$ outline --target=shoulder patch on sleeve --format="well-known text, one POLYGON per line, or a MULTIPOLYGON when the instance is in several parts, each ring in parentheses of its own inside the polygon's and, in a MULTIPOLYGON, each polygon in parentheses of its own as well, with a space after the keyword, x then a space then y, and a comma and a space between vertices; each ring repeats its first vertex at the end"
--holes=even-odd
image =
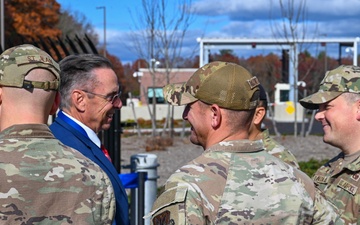
POLYGON ((167 190, 160 195, 158 199, 157 198, 153 206, 153 210, 156 211, 162 208, 175 203, 184 202, 185 200, 186 195, 187 191, 187 187, 180 187, 180 186, 167 190))
POLYGON ((175 225, 175 224, 174 220, 172 220, 170 215, 170 211, 167 210, 155 216, 152 220, 153 224, 156 225, 175 225))
POLYGON ((187 191, 187 187, 178 186, 167 190, 160 195, 156 200, 153 206, 151 214, 152 216, 151 222, 155 225, 168 225, 183 224, 185 220, 185 202, 187 191))

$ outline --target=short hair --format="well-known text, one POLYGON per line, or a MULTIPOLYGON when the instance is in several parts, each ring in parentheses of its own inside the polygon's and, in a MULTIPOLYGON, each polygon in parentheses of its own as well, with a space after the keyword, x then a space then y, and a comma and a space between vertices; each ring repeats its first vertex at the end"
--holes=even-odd
POLYGON ((347 102, 348 103, 350 104, 355 102, 359 100, 360 100, 360 94, 356 93, 355 93, 345 92, 347 93, 343 93, 341 94, 347 102))
POLYGON ((259 100, 258 106, 256 107, 264 107, 267 112, 268 107, 268 103, 267 100, 259 100))
MULTIPOLYGON (((232 132, 238 132, 242 130, 248 130, 250 127, 256 109, 246 110, 233 110, 222 108, 221 108, 225 113, 227 118, 227 122, 226 124, 232 132)), ((200 101, 199 100, 201 109, 205 110, 206 108, 211 106, 211 104, 203 102, 204 101, 200 101)))
POLYGON ((92 89, 97 86, 99 82, 97 78, 93 72, 94 69, 102 68, 106 68, 113 69, 111 62, 106 58, 102 56, 93 54, 81 54, 77 55, 71 55, 66 57, 60 61, 60 93, 61 99, 60 108, 63 109, 65 108, 69 110, 71 102, 71 92, 75 89, 92 89))
POLYGON ((225 109, 227 116, 228 120, 227 118, 228 123, 227 124, 233 133, 234 132, 238 132, 242 130, 247 130, 249 129, 252 122, 253 117, 255 113, 255 109, 247 110, 243 110, 239 111, 235 110, 231 110, 225 109))

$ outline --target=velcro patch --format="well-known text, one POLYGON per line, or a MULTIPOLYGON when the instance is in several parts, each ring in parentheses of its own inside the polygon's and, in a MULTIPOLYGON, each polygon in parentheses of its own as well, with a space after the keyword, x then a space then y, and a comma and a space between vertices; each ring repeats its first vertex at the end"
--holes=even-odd
POLYGON ((355 195, 357 191, 358 187, 355 185, 348 182, 343 179, 341 179, 337 185, 338 186, 347 191, 353 195, 355 195))
POLYGON ((165 211, 160 214, 156 215, 153 219, 153 225, 175 225, 174 221, 171 219, 170 218, 170 211, 167 210, 165 211))
POLYGON ((248 84, 249 84, 251 89, 252 89, 258 86, 260 83, 257 77, 255 76, 251 78, 252 79, 247 80, 248 84))
POLYGON ((326 176, 316 175, 315 174, 313 178, 314 182, 323 184, 327 184, 329 180, 330 177, 326 176))
MULTIPOLYGON (((183 186, 178 186, 178 183, 174 183, 174 186, 162 193, 156 200, 153 205, 152 210, 149 216, 151 216, 153 225, 158 225, 162 224, 167 225, 184 224, 185 220, 185 212, 184 210, 185 206, 185 202, 187 191, 187 187, 183 186)), ((173 183, 170 183, 168 187, 173 183)))
POLYGON ((357 181, 360 179, 360 174, 356 173, 357 174, 353 174, 351 177, 352 180, 357 181))
POLYGON ((18 65, 28 64, 33 63, 38 63, 49 64, 54 66, 53 60, 49 57, 44 55, 45 56, 39 55, 26 55, 24 56, 20 56, 16 57, 16 61, 18 65))

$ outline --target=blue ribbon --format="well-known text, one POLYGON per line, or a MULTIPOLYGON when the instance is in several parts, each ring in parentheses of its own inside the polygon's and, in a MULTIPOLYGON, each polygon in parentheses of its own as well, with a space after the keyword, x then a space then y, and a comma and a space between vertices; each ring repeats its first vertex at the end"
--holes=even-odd
MULTIPOLYGON (((119 174, 119 177, 125 189, 126 188, 138 188, 139 185, 138 180, 138 173, 128 173, 126 174, 119 174)), ((146 181, 147 179, 147 175, 145 179, 146 181)))

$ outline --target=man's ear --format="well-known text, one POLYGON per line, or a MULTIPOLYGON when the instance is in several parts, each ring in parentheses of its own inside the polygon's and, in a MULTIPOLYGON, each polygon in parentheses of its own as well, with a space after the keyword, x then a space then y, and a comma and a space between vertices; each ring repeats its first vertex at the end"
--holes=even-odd
POLYGON ((3 90, 1 86, 0 88, 0 105, 2 105, 2 90, 3 90))
POLYGON ((80 111, 84 111, 85 110, 86 102, 85 95, 87 94, 82 91, 78 90, 75 89, 71 94, 72 103, 76 109, 80 111))
POLYGON ((215 129, 219 127, 221 123, 222 119, 221 110, 219 106, 215 104, 214 104, 210 106, 211 108, 211 126, 215 129))
POLYGON ((260 106, 256 108, 255 111, 254 117, 253 119, 253 123, 256 125, 261 125, 262 122, 266 114, 266 111, 264 107, 260 106))
POLYGON ((60 96, 59 92, 56 92, 56 93, 53 105, 52 105, 49 115, 54 115, 58 109, 60 104, 60 96))
MULTIPOLYGON (((356 116, 356 120, 360 121, 360 100, 357 100, 355 104, 356 104, 356 111, 357 109, 356 116)), ((1 97, 1 93, 0 95, 1 97)))

